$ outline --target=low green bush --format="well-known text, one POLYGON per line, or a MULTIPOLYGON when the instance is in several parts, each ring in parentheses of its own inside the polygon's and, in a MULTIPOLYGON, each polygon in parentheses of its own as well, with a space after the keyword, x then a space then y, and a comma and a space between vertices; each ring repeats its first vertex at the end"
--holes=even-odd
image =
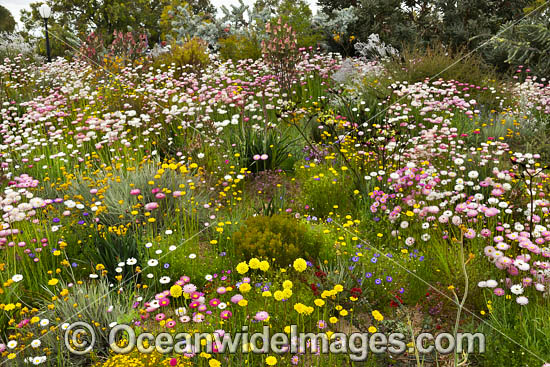
POLYGON ((172 43, 170 52, 163 53, 156 57, 152 66, 156 69, 166 70, 171 67, 175 67, 175 77, 179 77, 184 72, 199 72, 210 63, 210 58, 207 51, 207 46, 206 42, 198 38, 191 38, 182 45, 176 43, 172 43))
POLYGON ((222 38, 218 41, 220 46, 219 52, 222 60, 228 60, 230 59, 234 61, 238 60, 249 59, 255 60, 260 58, 262 54, 259 39, 254 33, 250 36, 236 35, 232 35, 225 38, 222 38))
POLYGON ((233 239, 235 247, 235 255, 239 258, 249 259, 253 257, 265 259, 274 259, 275 263, 280 266, 285 266, 293 262, 298 257, 309 259, 317 256, 321 247, 322 241, 318 233, 309 229, 306 225, 290 217, 283 215, 274 215, 272 216, 261 216, 251 217, 246 220, 242 228, 233 235, 233 239))

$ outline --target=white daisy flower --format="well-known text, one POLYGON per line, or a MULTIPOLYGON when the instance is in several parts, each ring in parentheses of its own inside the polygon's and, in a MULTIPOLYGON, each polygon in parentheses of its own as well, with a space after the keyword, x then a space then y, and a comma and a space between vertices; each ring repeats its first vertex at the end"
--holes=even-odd
POLYGON ((18 282, 19 282, 23 279, 23 275, 19 274, 16 274, 12 276, 12 280, 17 283, 18 282))
POLYGON ((12 340, 7 343, 7 347, 10 349, 12 349, 16 348, 16 347, 18 343, 16 342, 18 341, 12 340))
POLYGON ((523 294, 524 290, 521 284, 516 284, 511 287, 511 292, 516 295, 520 295, 523 294))
POLYGON ((40 347, 41 343, 42 342, 38 339, 36 339, 32 341, 30 345, 31 345, 32 348, 36 348, 40 347))
POLYGON ((517 298, 516 301, 519 305, 527 305, 529 302, 528 298, 524 296, 521 296, 517 298))

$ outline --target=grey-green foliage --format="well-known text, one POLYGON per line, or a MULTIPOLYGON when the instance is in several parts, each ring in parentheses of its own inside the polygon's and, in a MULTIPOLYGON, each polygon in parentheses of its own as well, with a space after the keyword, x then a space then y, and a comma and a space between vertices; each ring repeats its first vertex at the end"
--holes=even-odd
POLYGON ((346 34, 350 31, 350 26, 355 23, 358 19, 357 15, 356 8, 352 6, 346 8, 333 10, 333 14, 329 15, 323 12, 318 12, 313 20, 314 25, 320 27, 330 34, 328 35, 331 36, 334 34, 346 34))
POLYGON ((215 19, 206 20, 201 16, 193 13, 192 9, 187 3, 182 6, 179 6, 174 10, 169 13, 173 18, 172 25, 176 34, 176 41, 182 45, 186 39, 196 37, 200 38, 207 42, 212 48, 217 48, 217 42, 221 33, 221 24, 215 19))
MULTIPOLYGON (((51 309, 44 307, 45 311, 39 317, 49 319, 52 323, 61 325, 65 323, 71 324, 77 322, 83 322, 91 325, 96 337, 94 351, 104 351, 108 349, 110 327, 115 323, 128 323, 139 316, 132 309, 131 301, 126 294, 118 294, 118 288, 108 282, 106 278, 89 281, 91 282, 76 283, 70 287, 66 284, 59 284, 57 291, 63 287, 69 290, 65 300, 57 303, 55 308, 51 309)), ((56 360, 70 366, 90 366, 89 355, 80 356, 71 354, 60 340, 64 338, 64 328, 60 328, 50 337, 42 340, 44 346, 48 346, 56 355, 56 360)), ((45 289, 50 297, 59 296, 58 292, 50 287, 45 289)))
POLYGON ((252 33, 257 34, 261 34, 266 23, 273 15, 269 7, 258 9, 249 6, 245 4, 240 0, 240 4, 227 7, 225 5, 221 7, 223 14, 220 19, 211 17, 207 19, 200 15, 194 14, 191 8, 186 4, 178 7, 169 13, 173 17, 172 26, 176 35, 176 41, 182 43, 186 38, 198 37, 208 42, 209 46, 215 49, 219 49, 218 40, 225 35, 242 35, 246 36, 252 33))
POLYGON ((541 77, 546 77, 550 76, 550 58, 547 57, 550 53, 550 21, 548 16, 540 15, 535 17, 527 17, 516 24, 509 22, 502 25, 501 30, 497 35, 491 38, 490 42, 495 52, 503 52, 507 57, 506 62, 513 66, 524 65, 530 68, 537 75, 541 77))
POLYGON ((226 27, 229 27, 229 33, 241 36, 247 36, 252 33, 259 36, 263 34, 264 28, 267 22, 275 15, 271 8, 267 6, 259 8, 260 7, 251 7, 243 3, 243 1, 239 0, 239 5, 231 5, 229 9, 224 4, 221 8, 223 15, 219 21, 226 27))

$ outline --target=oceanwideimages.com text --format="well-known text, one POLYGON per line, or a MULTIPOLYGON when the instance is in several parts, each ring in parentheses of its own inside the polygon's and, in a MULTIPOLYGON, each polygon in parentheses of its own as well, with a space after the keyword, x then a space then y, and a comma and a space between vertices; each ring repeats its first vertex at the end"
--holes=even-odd
MULTIPOLYGON (((156 352, 163 354, 175 353, 190 356, 203 352, 228 354, 247 353, 266 354, 271 353, 282 354, 287 353, 346 354, 354 361, 361 361, 366 359, 369 353, 398 355, 416 350, 419 354, 428 354, 436 352, 443 355, 454 353, 485 353, 485 336, 481 333, 440 333, 435 335, 430 333, 422 333, 412 338, 402 333, 344 333, 336 332, 316 333, 299 331, 297 325, 291 325, 289 333, 275 332, 268 326, 264 326, 262 332, 249 332, 248 326, 243 326, 240 332, 230 333, 219 331, 211 333, 172 333, 164 332, 156 334, 144 332, 136 332, 131 326, 121 324, 113 327, 109 334, 109 343, 112 351, 117 354, 127 354, 135 350, 146 354, 156 352)), ((93 329, 87 324, 80 322, 71 325, 65 332, 65 345, 72 354, 86 354, 92 350, 96 339, 93 329)))

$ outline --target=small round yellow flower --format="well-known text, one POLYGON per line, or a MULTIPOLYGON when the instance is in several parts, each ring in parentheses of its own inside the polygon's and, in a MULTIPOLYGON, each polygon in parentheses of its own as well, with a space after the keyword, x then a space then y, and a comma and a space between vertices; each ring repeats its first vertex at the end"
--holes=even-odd
POLYGON ((273 366, 277 364, 277 360, 276 357, 272 356, 268 356, 270 357, 267 357, 265 361, 268 366, 273 366))
POLYGON ((315 305, 319 307, 322 307, 325 303, 325 301, 321 299, 316 299, 314 302, 315 305))
POLYGON ((289 299, 292 295, 293 293, 291 289, 287 288, 282 291, 283 295, 283 296, 285 299, 289 299))
POLYGON ((281 301, 284 297, 283 292, 279 291, 275 291, 274 296, 274 297, 277 301, 281 301))
POLYGON ((246 262, 242 262, 238 264, 236 268, 237 272, 242 275, 248 272, 249 268, 246 262))
POLYGON ((249 262, 249 267, 252 269, 258 269, 260 266, 260 260, 259 260, 256 258, 251 258, 249 262))
POLYGON ((57 285, 59 281, 58 279, 54 278, 53 278, 48 281, 48 285, 53 286, 57 285))
POLYGON ((246 293, 250 291, 251 289, 251 287, 249 283, 243 283, 239 286, 239 290, 243 293, 246 293))
POLYGON ((305 271, 307 268, 307 264, 305 260, 301 258, 297 258, 293 263, 293 266, 296 271, 301 272, 305 271))
POLYGON ((176 284, 177 285, 173 285, 170 289, 170 295, 175 298, 179 298, 182 294, 182 287, 176 284))
POLYGON ((260 267, 259 265, 260 270, 265 272, 266 271, 268 270, 270 266, 268 262, 264 260, 260 262, 260 267))
POLYGON ((383 315, 377 310, 373 310, 375 311, 372 311, 372 316, 378 321, 383 321, 384 319, 383 315))

